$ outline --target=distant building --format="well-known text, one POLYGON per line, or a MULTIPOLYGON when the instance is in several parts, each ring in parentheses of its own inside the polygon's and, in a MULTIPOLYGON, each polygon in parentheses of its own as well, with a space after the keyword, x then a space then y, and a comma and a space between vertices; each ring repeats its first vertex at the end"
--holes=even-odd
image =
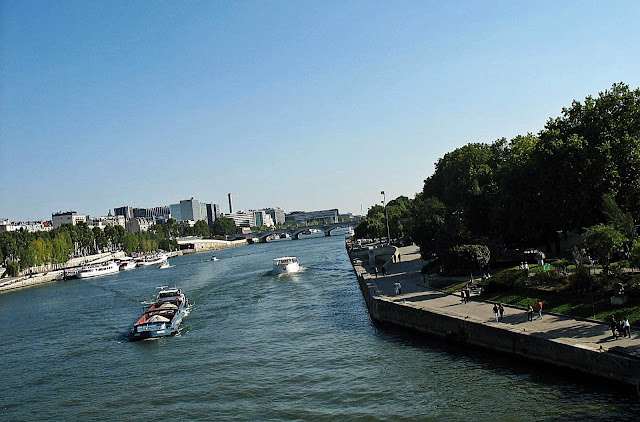
POLYGON ((68 211, 64 212, 60 212, 52 214, 52 222, 53 228, 58 228, 63 224, 67 224, 76 225, 80 222, 87 222, 87 216, 78 214, 74 211, 68 211))
POLYGON ((254 210, 255 227, 259 227, 263 226, 272 227, 275 225, 273 220, 270 214, 264 210, 254 210))
POLYGON ((286 214, 286 221, 293 221, 299 224, 306 224, 314 222, 321 224, 327 224, 338 223, 338 209, 333 209, 329 210, 313 211, 310 212, 296 211, 286 214))
POLYGON ((0 232, 6 231, 9 232, 15 231, 24 230, 28 232, 49 231, 53 229, 52 223, 49 221, 36 221, 16 222, 12 222, 7 219, 3 219, 5 220, 0 220, 0 232))
POLYGON ((134 218, 134 210, 132 207, 128 206, 124 206, 122 207, 118 207, 114 208, 114 211, 115 215, 124 216, 126 220, 130 220, 128 219, 134 218))
POLYGON ((224 214, 224 217, 232 219, 235 223, 237 227, 257 227, 266 226, 270 227, 274 226, 273 220, 272 220, 270 215, 264 210, 243 210, 230 214, 224 214))
POLYGON ((126 229, 126 220, 124 216, 118 215, 113 216, 99 217, 87 217, 87 223, 90 228, 97 227, 103 230, 108 226, 120 226, 126 229))
POLYGON ((205 204, 206 206, 207 221, 209 226, 212 226, 214 221, 220 216, 220 208, 219 204, 205 204))
POLYGON ((270 215, 275 225, 280 225, 284 224, 286 219, 284 210, 278 207, 274 207, 276 208, 265 208, 264 211, 270 215))
POLYGON ((149 228, 155 224, 155 218, 136 217, 138 218, 133 218, 129 219, 126 223, 126 228, 128 232, 135 233, 147 232, 149 228))
POLYGON ((133 208, 133 216, 140 218, 140 217, 145 218, 154 218, 164 220, 168 220, 171 216, 170 206, 158 206, 160 207, 146 208, 133 208))
POLYGON ((207 204, 199 201, 196 199, 193 198, 185 200, 181 200, 179 204, 173 204, 169 205, 171 217, 179 221, 199 221, 201 220, 208 221, 208 217, 207 204))
POLYGON ((236 212, 228 214, 224 214, 224 217, 232 219, 235 223, 237 227, 256 227, 255 216, 253 211, 247 211, 241 210, 236 212))

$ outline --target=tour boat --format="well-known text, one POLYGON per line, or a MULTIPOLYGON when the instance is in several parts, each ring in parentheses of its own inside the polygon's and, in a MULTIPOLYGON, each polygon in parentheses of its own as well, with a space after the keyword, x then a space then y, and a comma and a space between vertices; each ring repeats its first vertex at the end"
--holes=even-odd
POLYGON ((312 238, 318 237, 322 237, 326 236, 324 230, 312 228, 310 229, 305 230, 297 235, 299 239, 312 238))
POLYGON ((160 264, 164 261, 165 261, 169 258, 164 254, 160 254, 149 257, 145 257, 138 261, 137 260, 137 265, 140 266, 148 266, 160 264))
POLYGON ((108 261, 110 262, 89 265, 81 268, 76 275, 77 278, 87 278, 113 274, 119 272, 119 267, 114 261, 108 261))
POLYGON ((137 264, 135 261, 131 260, 126 260, 128 261, 121 262, 119 266, 119 270, 121 271, 125 271, 130 270, 136 268, 137 264))
POLYGON ((288 233, 284 233, 280 234, 275 233, 269 236, 265 239, 267 243, 268 242, 287 241, 292 240, 292 236, 288 233))
POLYGON ((273 260, 273 273, 276 274, 293 273, 298 272, 300 268, 299 263, 296 257, 282 257, 273 260))
POLYGON ((182 320, 188 309, 188 301, 180 290, 176 288, 168 288, 164 287, 158 292, 155 303, 145 309, 142 317, 134 324, 133 328, 129 334, 129 339, 132 341, 142 340, 173 335, 177 333, 182 320))

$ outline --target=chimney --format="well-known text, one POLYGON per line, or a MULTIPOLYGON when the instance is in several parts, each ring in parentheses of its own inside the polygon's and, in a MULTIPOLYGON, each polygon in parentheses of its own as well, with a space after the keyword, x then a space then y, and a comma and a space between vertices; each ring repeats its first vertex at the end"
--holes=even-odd
POLYGON ((229 208, 229 213, 232 214, 233 214, 232 198, 231 193, 228 194, 229 208))

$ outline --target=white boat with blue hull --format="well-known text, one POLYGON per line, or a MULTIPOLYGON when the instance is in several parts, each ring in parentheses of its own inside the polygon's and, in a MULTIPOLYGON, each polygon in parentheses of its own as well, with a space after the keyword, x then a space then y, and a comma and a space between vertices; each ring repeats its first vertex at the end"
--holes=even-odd
POLYGON ((174 335, 178 332, 180 324, 188 309, 188 301, 183 293, 178 288, 162 288, 157 295, 156 300, 151 306, 145 309, 142 317, 134 324, 133 328, 129 334, 129 339, 133 341, 149 339, 174 335))

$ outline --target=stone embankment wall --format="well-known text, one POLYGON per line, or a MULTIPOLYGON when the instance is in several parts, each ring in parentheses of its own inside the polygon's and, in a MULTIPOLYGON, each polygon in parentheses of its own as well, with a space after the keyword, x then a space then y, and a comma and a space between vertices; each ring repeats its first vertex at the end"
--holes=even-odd
POLYGON ((613 351, 599 351, 528 334, 527 332, 514 332, 499 327, 439 313, 437 311, 418 308, 410 302, 398 302, 389 297, 379 295, 372 279, 370 279, 365 269, 352 260, 359 284, 370 316, 375 322, 392 324, 436 336, 516 356, 572 369, 591 375, 596 375, 617 382, 630 384, 636 387, 640 394, 640 359, 613 351))
POLYGON ((192 246, 188 249, 182 249, 182 253, 186 254, 203 252, 219 250, 234 247, 248 245, 248 241, 246 239, 233 241, 229 241, 208 239, 202 239, 204 240, 199 240, 187 242, 183 242, 192 246))

